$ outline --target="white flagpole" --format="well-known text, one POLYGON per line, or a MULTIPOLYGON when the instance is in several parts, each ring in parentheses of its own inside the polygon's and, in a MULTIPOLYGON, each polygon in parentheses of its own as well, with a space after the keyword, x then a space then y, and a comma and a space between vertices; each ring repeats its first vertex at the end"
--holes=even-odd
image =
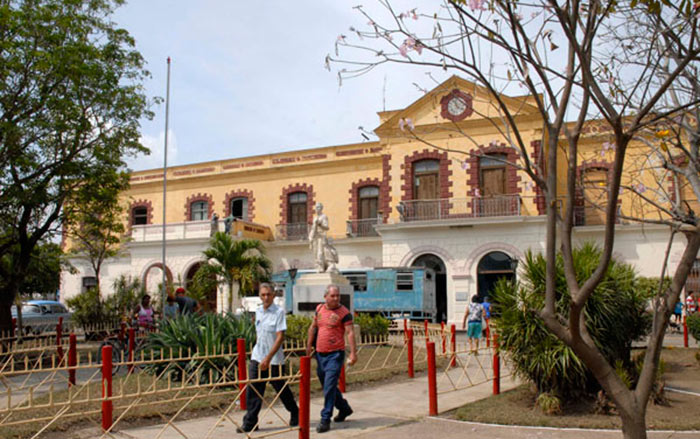
POLYGON ((167 179, 167 162, 168 140, 169 118, 169 103, 170 81, 170 72, 171 58, 167 57, 167 75, 166 102, 165 124, 164 147, 163 185, 163 199, 162 244, 162 294, 161 307, 164 307, 167 299, 166 255, 166 201, 167 179))

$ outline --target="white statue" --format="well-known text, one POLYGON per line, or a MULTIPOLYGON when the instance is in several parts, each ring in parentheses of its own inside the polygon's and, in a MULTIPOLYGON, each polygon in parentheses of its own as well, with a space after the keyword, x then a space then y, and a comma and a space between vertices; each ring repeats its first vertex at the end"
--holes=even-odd
POLYGON ((328 242, 327 233, 329 229, 329 221, 327 216, 323 212, 323 206, 320 202, 315 204, 315 213, 309 234, 309 244, 314 256, 316 265, 318 272, 332 272, 337 273, 338 271, 336 264, 338 263, 338 255, 336 249, 328 242))

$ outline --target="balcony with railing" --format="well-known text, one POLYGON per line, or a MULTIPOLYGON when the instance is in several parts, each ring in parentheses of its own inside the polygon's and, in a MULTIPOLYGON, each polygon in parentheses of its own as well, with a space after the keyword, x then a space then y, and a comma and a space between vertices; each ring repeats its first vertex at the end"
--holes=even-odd
MULTIPOLYGON (((207 238, 211 237, 212 227, 216 227, 216 230, 223 231, 223 224, 220 222, 214 226, 209 220, 202 220, 200 221, 191 221, 176 223, 169 223, 165 225, 165 238, 167 241, 174 240, 188 239, 207 238)), ((163 238, 163 224, 149 224, 147 225, 133 225, 131 228, 131 242, 142 242, 161 241, 163 238)))
POLYGON ((349 220, 346 222, 347 228, 346 236, 354 238, 357 237, 368 237, 379 236, 374 227, 382 222, 382 217, 374 217, 376 218, 363 219, 349 220))
POLYGON ((400 202, 397 207, 401 222, 445 220, 467 218, 477 218, 511 216, 522 216, 522 199, 519 194, 489 197, 457 198, 426 200, 412 200, 400 202))
POLYGON ((282 241, 294 241, 307 240, 310 228, 310 224, 302 223, 290 223, 286 224, 277 224, 275 234, 275 240, 282 241))

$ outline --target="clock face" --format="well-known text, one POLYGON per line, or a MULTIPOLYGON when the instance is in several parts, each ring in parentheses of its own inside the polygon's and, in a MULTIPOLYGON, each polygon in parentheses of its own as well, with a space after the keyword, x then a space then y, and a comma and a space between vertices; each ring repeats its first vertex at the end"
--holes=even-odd
POLYGON ((467 108, 467 103, 465 99, 460 96, 453 96, 448 102, 447 109, 450 114, 454 116, 458 116, 462 114, 467 108))
POLYGON ((454 122, 460 121, 472 115, 473 111, 472 102, 473 104, 473 99, 471 95, 454 88, 449 94, 443 96, 440 102, 442 107, 441 114, 443 118, 450 120, 454 122))

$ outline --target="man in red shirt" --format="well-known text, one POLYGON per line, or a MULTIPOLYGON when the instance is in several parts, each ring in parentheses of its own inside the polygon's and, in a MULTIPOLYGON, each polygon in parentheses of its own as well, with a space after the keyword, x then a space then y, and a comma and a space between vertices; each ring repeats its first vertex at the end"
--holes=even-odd
POLYGON ((322 433, 330 430, 330 422, 334 406, 340 411, 334 419, 335 422, 342 422, 354 411, 343 397, 337 386, 345 355, 345 343, 344 336, 347 335, 350 346, 349 365, 355 364, 357 357, 352 318, 350 311, 344 306, 340 304, 340 295, 339 288, 335 285, 329 285, 324 294, 325 303, 318 306, 312 323, 308 332, 306 351, 307 355, 311 355, 313 344, 315 340, 317 367, 317 373, 323 387, 324 399, 324 406, 321 412, 321 420, 317 427, 317 432, 322 433))

